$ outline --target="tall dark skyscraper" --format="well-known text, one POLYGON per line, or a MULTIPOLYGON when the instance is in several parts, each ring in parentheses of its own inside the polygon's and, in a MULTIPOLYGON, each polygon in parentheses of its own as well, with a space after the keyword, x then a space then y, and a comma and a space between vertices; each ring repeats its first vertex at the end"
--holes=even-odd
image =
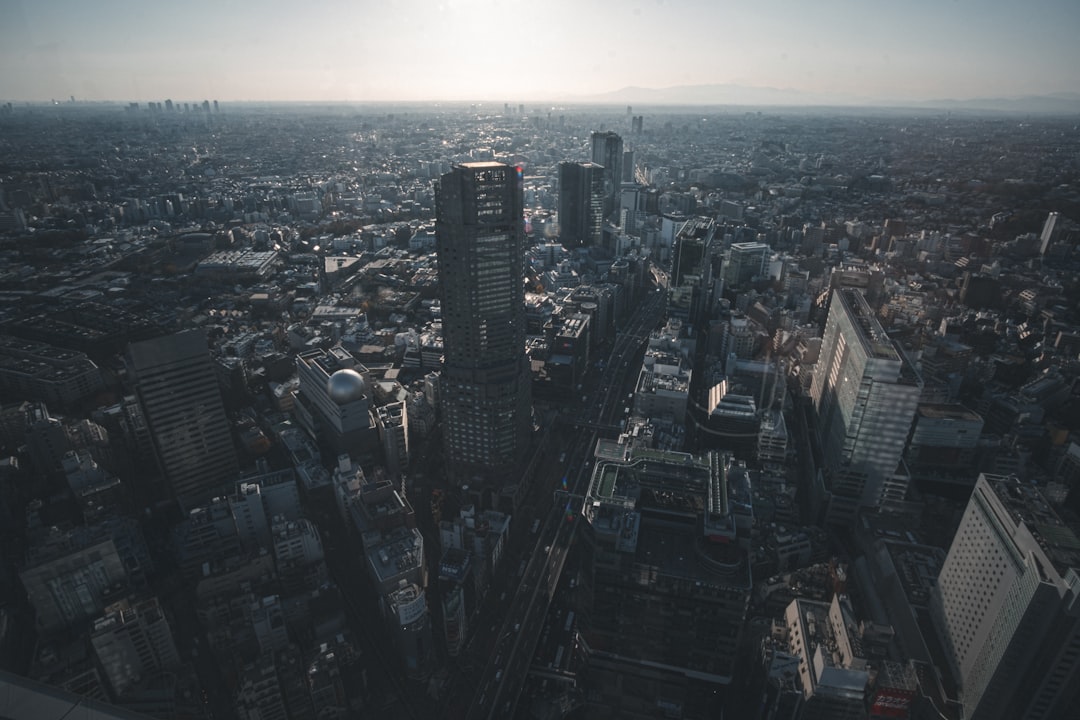
POLYGON ((564 162, 559 164, 559 201, 558 212, 561 244, 567 248, 598 246, 602 240, 604 189, 604 167, 593 162, 564 162))
POLYGON ((591 136, 591 145, 592 161, 604 167, 604 198, 603 209, 605 218, 609 217, 618 205, 618 200, 623 174, 623 140, 616 132, 593 132, 591 136))
POLYGON ((530 369, 525 349, 524 291, 523 287, 525 244, 521 182, 518 169, 495 161, 459 164, 440 178, 436 196, 436 236, 443 320, 444 362, 440 388, 446 473, 454 482, 497 490, 508 481, 515 482, 531 425, 530 369))
POLYGON ((230 428, 204 331, 199 329, 131 344, 128 349, 128 367, 135 381, 135 389, 150 431, 160 468, 181 506, 189 508, 211 498, 218 491, 236 480, 239 470, 230 428))

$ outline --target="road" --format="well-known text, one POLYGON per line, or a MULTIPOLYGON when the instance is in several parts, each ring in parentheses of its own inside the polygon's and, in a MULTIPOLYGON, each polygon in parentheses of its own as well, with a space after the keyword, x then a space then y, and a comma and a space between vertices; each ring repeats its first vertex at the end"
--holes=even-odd
MULTIPOLYGON (((532 660, 544 619, 561 574, 580 519, 580 503, 591 473, 591 456, 600 428, 587 432, 575 432, 566 448, 567 468, 577 468, 560 478, 552 477, 550 486, 558 490, 560 501, 554 503, 547 515, 518 587, 507 601, 507 610, 488 661, 479 678, 467 716, 472 719, 512 717, 532 660)), ((559 415, 562 423, 598 427, 614 434, 616 414, 627 405, 626 391, 636 379, 640 358, 649 335, 664 314, 665 294, 658 292, 643 300, 616 339, 594 395, 586 395, 584 407, 569 408, 559 415)))

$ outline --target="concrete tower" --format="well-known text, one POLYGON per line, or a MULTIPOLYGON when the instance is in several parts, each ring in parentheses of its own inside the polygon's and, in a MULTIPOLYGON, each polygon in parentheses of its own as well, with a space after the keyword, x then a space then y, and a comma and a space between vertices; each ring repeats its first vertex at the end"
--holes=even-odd
POLYGON ((902 456, 917 406, 923 382, 916 369, 883 330, 862 294, 851 288, 840 288, 833 292, 819 359, 815 370, 811 392, 818 419, 817 426, 825 460, 826 483, 829 489, 828 522, 844 524, 851 521, 858 507, 878 507, 888 500, 903 501, 906 495, 908 475, 902 456))
POLYGON ((618 205, 618 198, 623 178, 623 140, 616 132, 593 132, 591 136, 591 154, 592 162, 604 166, 604 198, 603 209, 605 218, 609 217, 618 205))
POLYGON ((128 349, 128 368, 135 382, 135 389, 151 434, 160 467, 176 498, 185 509, 211 498, 216 493, 230 486, 236 480, 239 468, 231 433, 204 331, 198 329, 131 344, 128 349))
POLYGON ((604 168, 596 163, 564 162, 559 164, 559 201, 558 212, 561 244, 567 248, 599 246, 602 241, 604 190, 604 168))
POLYGON ((439 391, 443 423, 444 451, 448 476, 460 483, 472 483, 497 491, 508 482, 516 482, 531 425, 530 368, 525 352, 524 281, 525 242, 522 209, 522 189, 518 169, 495 161, 459 164, 441 178, 437 192, 436 240, 443 318, 444 364, 439 391))

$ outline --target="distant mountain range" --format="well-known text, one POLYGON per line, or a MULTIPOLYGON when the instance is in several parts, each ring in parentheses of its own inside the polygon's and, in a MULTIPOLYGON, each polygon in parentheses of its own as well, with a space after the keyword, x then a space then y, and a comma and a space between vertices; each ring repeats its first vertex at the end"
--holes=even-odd
POLYGON ((653 88, 629 86, 610 92, 584 96, 567 96, 561 99, 568 102, 584 103, 656 105, 777 107, 851 107, 970 111, 1052 114, 1080 114, 1080 93, 1060 93, 1019 97, 955 99, 938 99, 921 101, 884 99, 836 94, 809 93, 791 89, 749 86, 734 84, 704 84, 653 88))

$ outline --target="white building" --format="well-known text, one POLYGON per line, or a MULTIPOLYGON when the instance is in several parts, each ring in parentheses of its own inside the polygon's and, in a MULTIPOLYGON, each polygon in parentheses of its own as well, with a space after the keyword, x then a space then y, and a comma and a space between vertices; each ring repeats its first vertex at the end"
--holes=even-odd
POLYGON ((1036 487, 1015 477, 983 474, 978 479, 931 596, 930 611, 960 688, 965 717, 977 720, 1016 718, 1063 718, 1074 714, 1080 688, 1080 574, 1080 540, 1056 515, 1036 487))

